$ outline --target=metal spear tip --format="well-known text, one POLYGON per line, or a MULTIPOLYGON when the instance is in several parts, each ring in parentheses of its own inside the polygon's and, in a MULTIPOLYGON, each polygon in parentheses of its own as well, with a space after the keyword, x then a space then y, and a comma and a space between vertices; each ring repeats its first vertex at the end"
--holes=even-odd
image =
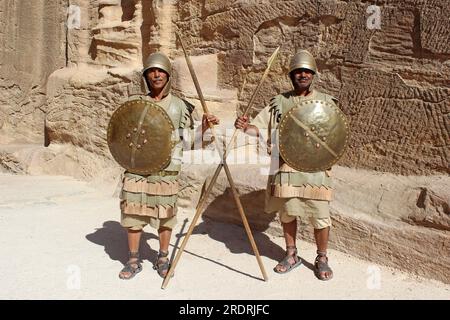
POLYGON ((267 65, 271 66, 270 65, 272 64, 276 57, 280 48, 280 46, 277 47, 277 48, 272 54, 267 63, 267 65))

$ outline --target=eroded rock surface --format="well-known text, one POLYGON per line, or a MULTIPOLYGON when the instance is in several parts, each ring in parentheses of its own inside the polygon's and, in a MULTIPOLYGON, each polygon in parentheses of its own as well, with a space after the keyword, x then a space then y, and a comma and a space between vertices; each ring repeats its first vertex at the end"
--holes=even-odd
MULTIPOLYGON (((34 1, 0 0, 0 171, 22 174, 66 174, 82 179, 96 179, 115 184, 120 180, 120 169, 112 160, 106 144, 106 128, 112 112, 129 96, 143 91, 139 73, 143 59, 151 52, 161 49, 174 61, 174 91, 201 108, 175 34, 178 29, 190 54, 210 110, 221 117, 222 126, 230 127, 235 116, 244 110, 266 67, 267 58, 281 44, 279 57, 255 101, 253 116, 277 93, 291 89, 286 74, 289 58, 297 49, 309 49, 315 56, 320 70, 314 86, 337 97, 351 127, 351 139, 346 153, 336 169, 336 199, 332 204, 334 223, 332 245, 340 250, 368 259, 448 282, 449 248, 449 148, 450 8, 447 0, 365 1, 310 0, 302 1, 125 0, 38 0, 34 1)), ((252 227, 280 235, 280 226, 275 217, 262 214, 264 179, 258 167, 234 166, 232 170, 252 227)), ((240 223, 224 175, 208 200, 206 215, 224 221, 240 223)), ((195 206, 204 178, 214 170, 206 165, 186 165, 183 175, 190 183, 183 192, 179 205, 189 208, 195 206)), ((311 242, 311 232, 301 234, 311 242)))
POLYGON ((175 61, 175 91, 193 100, 200 110, 175 32, 179 32, 193 59, 212 110, 230 122, 236 113, 242 111, 258 83, 270 55, 277 46, 281 46, 280 56, 255 102, 254 114, 265 105, 273 94, 291 88, 286 74, 288 61, 293 52, 302 48, 310 50, 316 57, 320 73, 316 82, 316 87, 338 97, 351 125, 352 133, 349 150, 340 163, 347 166, 407 174, 449 173, 449 72, 450 43, 448 18, 450 9, 445 0, 376 1, 372 4, 361 1, 235 1, 229 2, 184 0, 180 1, 108 0, 35 1, 27 3, 11 0, 2 0, 2 48, 0 124, 5 135, 23 134, 21 138, 35 142, 44 139, 44 127, 48 132, 48 141, 73 143, 105 154, 105 129, 110 116, 120 103, 130 95, 142 91, 139 72, 143 57, 156 50, 162 50, 175 61))

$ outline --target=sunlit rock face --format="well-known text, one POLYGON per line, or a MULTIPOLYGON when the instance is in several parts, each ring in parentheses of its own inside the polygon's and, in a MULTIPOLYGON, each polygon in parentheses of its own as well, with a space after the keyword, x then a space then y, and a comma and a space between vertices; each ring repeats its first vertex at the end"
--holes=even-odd
MULTIPOLYGON (((287 1, 139 0, 0 0, 0 171, 34 174, 66 174, 89 180, 99 175, 113 181, 121 170, 113 162, 106 143, 106 129, 112 113, 127 97, 143 92, 140 74, 143 59, 150 53, 161 50, 173 60, 173 91, 196 105, 197 120, 202 111, 176 32, 180 35, 190 55, 209 109, 221 118, 221 129, 230 128, 236 115, 242 113, 259 82, 272 52, 281 45, 278 57, 256 98, 251 112, 253 116, 267 104, 272 96, 292 88, 286 73, 290 58, 296 50, 307 49, 315 56, 319 71, 314 80, 315 88, 335 96, 348 119, 351 134, 347 151, 336 167, 336 196, 332 204, 334 226, 330 245, 351 254, 448 282, 450 260, 449 173, 449 136, 450 14, 447 0, 364 1, 310 0, 287 1)), ((233 169, 246 211, 254 228, 280 234, 279 223, 274 216, 262 216, 264 180, 258 166, 240 164, 233 169)), ((240 223, 225 177, 221 177, 207 203, 206 215, 216 219, 240 223)), ((195 207, 201 186, 209 172, 202 166, 185 164, 184 178, 193 184, 181 195, 180 206, 195 207)), ((310 231, 301 233, 302 237, 312 240, 310 231)))

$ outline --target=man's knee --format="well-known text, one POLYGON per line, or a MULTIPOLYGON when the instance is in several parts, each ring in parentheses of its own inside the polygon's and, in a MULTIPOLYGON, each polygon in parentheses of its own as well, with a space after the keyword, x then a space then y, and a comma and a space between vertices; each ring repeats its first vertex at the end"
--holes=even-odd
POLYGON ((170 227, 165 226, 161 226, 158 228, 158 232, 160 233, 165 232, 171 232, 172 230, 172 228, 170 227))
POLYGON ((128 233, 135 233, 142 232, 142 231, 145 226, 145 224, 136 221, 130 220, 131 221, 126 221, 122 223, 122 226, 126 229, 128 233))
POLYGON ((157 228, 159 232, 170 231, 175 227, 177 223, 177 219, 176 216, 173 216, 168 218, 164 218, 158 219, 154 218, 151 220, 151 224, 156 230, 157 228))
POLYGON ((288 214, 288 213, 284 211, 280 211, 279 213, 280 219, 281 222, 285 224, 291 223, 292 222, 296 220, 296 216, 292 216, 288 214))
POLYGON ((332 224, 331 219, 330 217, 323 218, 319 218, 311 217, 311 223, 314 229, 319 230, 327 228, 331 228, 332 224))

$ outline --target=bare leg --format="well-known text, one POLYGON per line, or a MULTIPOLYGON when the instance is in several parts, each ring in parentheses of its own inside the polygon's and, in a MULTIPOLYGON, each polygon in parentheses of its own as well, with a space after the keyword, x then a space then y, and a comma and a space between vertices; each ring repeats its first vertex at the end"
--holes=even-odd
POLYGON ((159 235, 160 251, 156 265, 158 272, 161 277, 165 277, 169 269, 168 260, 169 260, 168 255, 170 240, 172 232, 172 229, 171 229, 164 227, 160 227, 158 230, 159 235))
MULTIPOLYGON (((286 249, 286 254, 288 257, 287 261, 289 265, 293 265, 298 262, 296 246, 297 219, 296 219, 291 222, 287 223, 282 223, 284 236, 287 250, 286 249)), ((285 272, 290 267, 283 265, 281 261, 275 268, 275 271, 281 273, 285 272)))
POLYGON ((326 252, 329 238, 329 235, 330 227, 325 227, 327 228, 319 229, 314 229, 314 234, 317 247, 318 250, 322 252, 326 252))
MULTIPOLYGON (((328 244, 330 227, 325 227, 327 228, 319 229, 314 229, 314 234, 318 251, 318 253, 320 252, 318 260, 325 263, 329 262, 328 261, 328 259, 326 255, 327 251, 327 246, 328 244)), ((328 271, 320 272, 320 273, 319 277, 323 279, 328 279, 332 277, 332 273, 331 269, 328 271)))
POLYGON ((173 230, 165 227, 162 227, 158 229, 159 236, 160 250, 164 252, 168 252, 170 241, 171 235, 173 230))
POLYGON ((282 223, 284 236, 286 245, 286 247, 294 246, 295 248, 296 242, 297 223, 296 219, 291 222, 287 223, 282 223))
MULTIPOLYGON (((140 252, 139 251, 140 239, 141 238, 142 230, 133 230, 127 229, 127 231, 129 251, 131 254, 140 252)), ((128 261, 128 264, 130 264, 131 268, 136 269, 139 267, 137 263, 132 262, 136 262, 140 259, 135 255, 131 256, 130 254, 130 257, 128 261)), ((126 271, 122 270, 119 275, 120 278, 124 279, 128 279, 132 277, 133 273, 130 271, 126 271)))

